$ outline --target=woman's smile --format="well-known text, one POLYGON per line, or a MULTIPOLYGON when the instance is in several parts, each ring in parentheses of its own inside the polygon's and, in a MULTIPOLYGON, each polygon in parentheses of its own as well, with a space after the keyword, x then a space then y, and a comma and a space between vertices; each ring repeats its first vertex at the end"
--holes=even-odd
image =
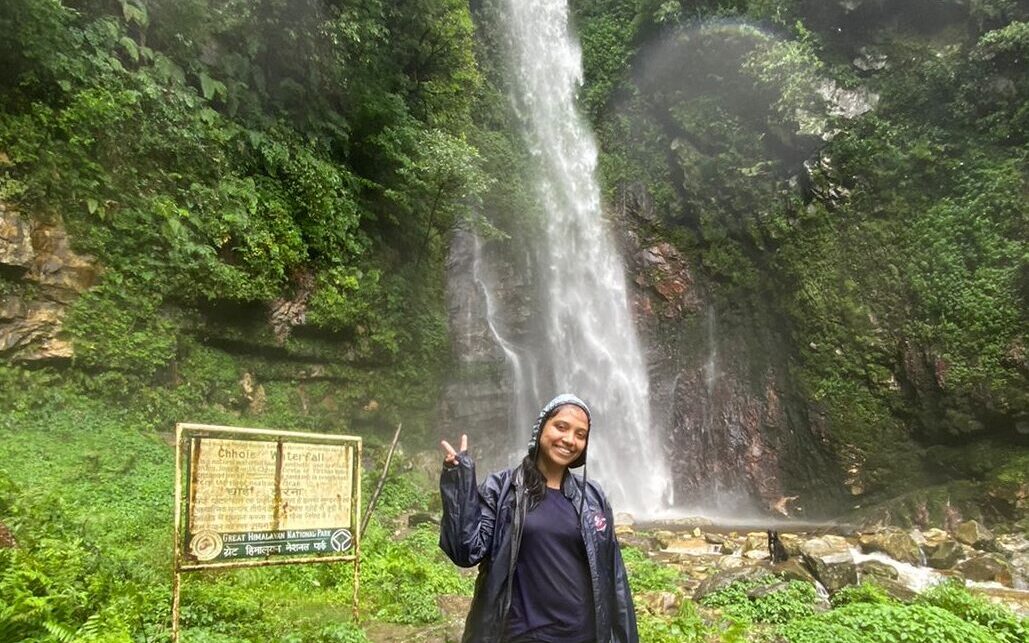
POLYGON ((585 412, 580 408, 574 405, 565 405, 547 420, 540 437, 540 458, 544 467, 555 466, 562 469, 575 461, 585 447, 589 429, 589 420, 585 412))

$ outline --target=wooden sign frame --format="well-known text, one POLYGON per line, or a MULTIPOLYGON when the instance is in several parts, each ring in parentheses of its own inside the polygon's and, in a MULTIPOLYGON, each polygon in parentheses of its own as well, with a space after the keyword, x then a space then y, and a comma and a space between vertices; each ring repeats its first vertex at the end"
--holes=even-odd
POLYGON ((174 564, 172 621, 172 642, 179 641, 181 573, 201 570, 312 563, 354 562, 353 608, 355 619, 359 616, 358 598, 360 555, 362 441, 360 437, 186 423, 177 423, 176 428, 175 489, 173 554, 174 564), (336 510, 337 524, 310 524, 311 519, 291 527, 288 495, 291 491, 297 497, 331 493, 331 489, 298 486, 294 479, 290 488, 283 483, 287 460, 295 462, 294 468, 309 470, 318 469, 316 476, 333 477, 320 463, 333 457, 340 448, 350 475, 335 478, 349 486, 348 498, 338 494, 314 501, 348 507, 348 511, 336 510), (273 494, 267 514, 255 513, 234 517, 232 508, 215 507, 220 498, 227 506, 233 494, 246 495, 255 493, 254 485, 265 485, 265 496, 270 482, 273 494), (225 480, 214 480, 212 460, 222 459, 223 455, 258 460, 255 470, 273 468, 271 481, 265 470, 262 479, 229 480, 239 469, 230 461, 221 472, 225 480), (202 529, 194 535, 190 520, 199 515, 198 522, 214 529, 202 529), (216 458, 201 450, 205 442, 221 449, 216 458), (207 505, 197 502, 198 488, 204 492, 207 505), (234 533, 218 533, 224 529, 232 529, 234 533))

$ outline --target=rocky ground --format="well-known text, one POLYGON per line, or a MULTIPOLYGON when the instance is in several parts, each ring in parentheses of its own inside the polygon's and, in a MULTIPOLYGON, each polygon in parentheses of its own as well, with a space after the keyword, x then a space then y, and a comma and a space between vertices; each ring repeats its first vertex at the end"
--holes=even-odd
MULTIPOLYGON (((871 580, 899 601, 909 602, 923 590, 950 577, 961 578, 974 591, 1025 616, 1029 615, 1029 537, 1022 531, 995 534, 975 519, 960 523, 952 530, 885 527, 863 529, 841 524, 779 523, 777 534, 788 559, 772 562, 767 531, 743 526, 728 527, 700 517, 640 523, 623 513, 616 518, 616 528, 621 544, 643 550, 650 559, 680 571, 678 591, 644 592, 635 597, 637 609, 656 614, 675 614, 683 600, 698 600, 743 578, 752 580, 775 575, 786 580, 754 590, 766 594, 785 589, 788 579, 812 582, 828 610, 829 596, 844 587, 871 580)), ((373 625, 367 630, 370 639, 377 642, 419 641, 437 643, 459 640, 470 598, 443 595, 438 599, 444 621, 431 626, 373 625)), ((407 517, 413 523, 435 518, 427 513, 407 517)))
MULTIPOLYGON (((949 577, 959 577, 970 587, 1024 616, 1029 613, 1029 540, 1025 533, 994 534, 975 519, 960 523, 952 532, 939 529, 920 530, 891 527, 862 530, 839 524, 780 526, 778 534, 788 559, 772 563, 767 531, 728 530, 703 519, 684 519, 636 526, 628 516, 621 516, 617 529, 621 543, 638 547, 653 559, 680 570, 682 595, 699 599, 741 578, 758 578, 772 574, 813 583, 825 597, 847 586, 871 579, 900 601, 909 601, 920 591, 949 577)), ((637 597, 649 608, 678 609, 677 595, 637 597)))

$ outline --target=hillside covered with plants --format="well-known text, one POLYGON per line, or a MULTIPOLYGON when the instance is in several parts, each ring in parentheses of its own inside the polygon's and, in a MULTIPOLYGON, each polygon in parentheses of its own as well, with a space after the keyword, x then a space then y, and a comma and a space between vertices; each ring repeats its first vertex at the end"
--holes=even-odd
MULTIPOLYGON (((668 241, 686 260, 704 307, 718 311, 720 327, 738 328, 743 353, 777 354, 812 426, 837 465, 837 484, 863 503, 955 479, 989 481, 1001 496, 1026 483, 1029 426, 1029 362, 1026 357, 1027 301, 1027 169, 1029 17, 1023 3, 988 0, 980 2, 626 1, 575 2, 587 80, 581 97, 602 142, 601 173, 612 208, 639 234, 641 247, 668 241)), ((656 334, 660 343, 700 317, 668 308, 656 334)), ((689 335, 693 351, 705 336, 689 335)))

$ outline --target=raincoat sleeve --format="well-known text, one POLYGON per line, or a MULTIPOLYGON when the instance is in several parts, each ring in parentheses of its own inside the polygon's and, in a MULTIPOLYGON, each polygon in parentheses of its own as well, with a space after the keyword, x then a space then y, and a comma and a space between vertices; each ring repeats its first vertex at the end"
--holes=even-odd
MULTIPOLYGON (((615 598, 614 612, 612 616, 612 640, 617 643, 639 643, 636 617, 626 570, 618 543, 612 532, 612 536, 615 540, 612 547, 612 560, 613 579, 615 598)), ((613 530, 614 521, 611 507, 604 497, 604 510, 607 521, 613 530)))
POLYGON ((481 490, 477 488, 474 462, 465 451, 458 455, 458 463, 451 467, 444 466, 440 480, 440 488, 443 510, 440 532, 440 547, 454 563, 462 567, 473 567, 489 554, 496 514, 496 485, 485 484, 481 490))

